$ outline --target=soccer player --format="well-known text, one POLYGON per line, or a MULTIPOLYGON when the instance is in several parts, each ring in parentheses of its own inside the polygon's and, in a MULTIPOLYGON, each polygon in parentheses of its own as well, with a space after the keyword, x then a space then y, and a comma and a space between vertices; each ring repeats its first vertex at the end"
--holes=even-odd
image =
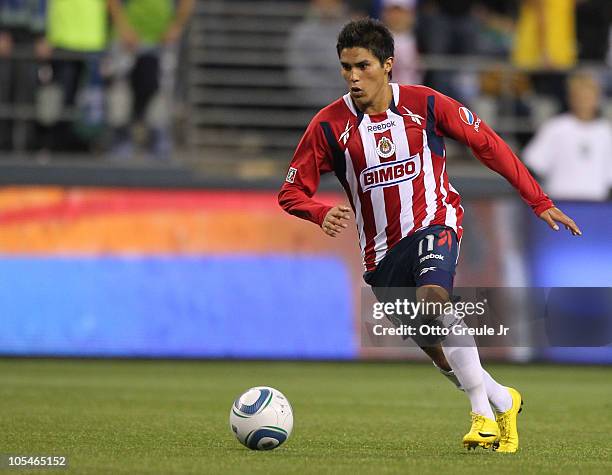
MULTIPOLYGON (((456 101, 428 87, 390 83, 394 59, 394 42, 389 30, 377 20, 362 19, 348 22, 339 34, 337 49, 343 76, 349 92, 317 113, 310 123, 297 148, 278 198, 282 208, 289 213, 315 223, 329 236, 335 237, 345 229, 352 209, 355 215, 365 272, 364 281, 376 290, 395 287, 415 287, 418 301, 446 303, 450 301, 462 227, 463 210, 458 193, 449 182, 446 170, 444 137, 449 137, 469 146, 480 161, 506 178, 536 214, 556 231, 562 223, 574 235, 582 234, 577 225, 553 204, 505 142, 471 111, 456 101), (333 171, 345 189, 350 205, 327 206, 312 199, 322 174, 333 171)), ((462 440, 465 447, 497 448, 498 452, 515 452, 518 448, 517 415, 521 408, 521 395, 514 389, 500 385, 482 368, 473 336, 467 345, 464 337, 450 333, 446 338, 427 344, 418 343, 444 375, 465 392, 471 403, 472 427, 462 440)), ((447 328, 465 323, 441 314, 428 323, 447 328)))

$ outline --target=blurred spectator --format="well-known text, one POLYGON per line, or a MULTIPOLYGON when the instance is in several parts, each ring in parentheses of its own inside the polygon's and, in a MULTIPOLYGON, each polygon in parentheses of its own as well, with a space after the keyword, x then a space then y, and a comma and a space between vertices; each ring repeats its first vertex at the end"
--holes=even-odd
POLYGON ((600 97, 600 86, 594 76, 586 72, 578 72, 571 76, 568 82, 570 112, 554 118, 544 125, 524 151, 525 162, 544 180, 543 189, 554 199, 581 200, 603 200, 607 198, 612 184, 612 131, 611 124, 605 119, 598 117, 598 109, 600 97))
POLYGON ((577 51, 575 25, 575 0, 522 0, 517 26, 515 45, 513 59, 516 65, 525 69, 567 69, 575 65, 577 51))
MULTIPOLYGON (((474 14, 474 9, 477 4, 477 0, 425 0, 420 9, 421 16, 419 20, 418 33, 422 51, 427 54, 438 55, 465 55, 477 53, 476 47, 478 38, 478 23, 474 14)), ((452 66, 447 70, 438 69, 428 72, 426 83, 443 93, 468 104, 475 94, 474 86, 477 82, 476 75, 466 72, 457 72, 452 66)))
POLYGON ((120 120, 115 123, 113 157, 121 159, 130 158, 134 152, 133 144, 138 135, 146 141, 148 157, 159 159, 169 159, 172 146, 169 127, 169 123, 172 113, 172 98, 177 51, 176 47, 191 16, 195 5, 195 0, 179 0, 175 8, 174 0, 109 0, 109 6, 120 44, 115 50, 115 80, 127 79, 132 102, 132 106, 124 123, 120 120))
POLYGON ((413 31, 415 20, 415 12, 416 0, 383 0, 383 9, 381 15, 381 19, 388 27, 393 34, 395 45, 395 58, 392 74, 393 81, 402 84, 422 84, 422 74, 420 68, 420 62, 415 35, 413 31))
POLYGON ((604 61, 608 50, 608 39, 612 18, 612 1, 608 0, 577 0, 577 12, 576 10, 577 24, 578 54, 580 59, 587 60, 604 61))
POLYGON ((423 25, 422 38, 424 46, 426 52, 432 54, 446 54, 461 55, 473 53, 476 40, 476 22, 473 15, 477 0, 425 0, 422 7, 423 17, 423 25))
POLYGON ((481 0, 478 5, 474 8, 474 13, 479 22, 478 35, 476 46, 476 50, 479 54, 507 58, 511 51, 515 28, 516 6, 515 0, 481 0))
POLYGON ((289 36, 286 58, 288 69, 288 76, 289 84, 296 89, 305 103, 312 106, 319 106, 324 105, 344 94, 345 89, 341 76, 337 53, 335 48, 338 33, 348 20, 350 15, 347 8, 342 0, 311 0, 309 10, 305 19, 296 26, 289 36))
POLYGON ((45 59, 51 53, 44 39, 46 10, 46 0, 0 0, 0 149, 15 149, 19 151, 35 147, 34 126, 32 108, 36 86, 37 62, 31 58, 45 59), (15 57, 15 53, 21 53, 22 57, 15 57))
POLYGON ((533 72, 532 78, 536 93, 553 96, 565 107, 565 82, 566 72, 575 65, 577 60, 576 19, 576 0, 522 0, 518 18, 513 56, 513 62, 518 67, 533 72))
POLYGON ((372 16, 376 16, 377 11, 377 5, 375 0, 347 0, 347 5, 351 12, 352 13, 351 18, 358 18, 372 16))
POLYGON ((104 125, 104 94, 100 68, 101 58, 107 44, 107 13, 106 0, 48 0, 47 40, 54 51, 51 63, 51 74, 42 74, 43 87, 39 99, 40 114, 45 117, 45 134, 43 148, 53 150, 86 151, 101 133, 104 125), (56 110, 57 101, 61 104, 60 110, 56 110))

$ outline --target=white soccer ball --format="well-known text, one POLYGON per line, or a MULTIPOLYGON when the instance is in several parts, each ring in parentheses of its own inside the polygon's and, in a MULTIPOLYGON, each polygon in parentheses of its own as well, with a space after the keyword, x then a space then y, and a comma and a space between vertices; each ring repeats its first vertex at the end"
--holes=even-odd
POLYGON ((290 436, 293 426, 293 414, 291 406, 286 397, 279 391, 270 387, 261 386, 252 388, 243 393, 234 401, 230 413, 230 428, 238 440, 247 447, 253 450, 271 450, 283 444, 290 436))

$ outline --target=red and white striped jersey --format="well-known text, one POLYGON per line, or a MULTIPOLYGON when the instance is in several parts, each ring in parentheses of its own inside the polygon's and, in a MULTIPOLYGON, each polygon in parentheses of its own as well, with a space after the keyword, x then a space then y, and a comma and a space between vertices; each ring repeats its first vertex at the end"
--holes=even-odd
POLYGON ((430 225, 445 225, 454 229, 461 239, 463 210, 459 194, 448 181, 444 137, 449 137, 469 146, 480 161, 506 178, 538 215, 553 205, 526 168, 501 138, 476 115, 456 101, 430 88, 422 86, 402 86, 392 83, 393 99, 388 110, 381 114, 369 115, 359 112, 348 94, 321 110, 311 121, 297 148, 279 195, 279 204, 289 213, 321 225, 330 207, 313 200, 322 174, 333 171, 345 190, 355 215, 362 256, 366 270, 373 270, 391 248, 404 237, 430 225))

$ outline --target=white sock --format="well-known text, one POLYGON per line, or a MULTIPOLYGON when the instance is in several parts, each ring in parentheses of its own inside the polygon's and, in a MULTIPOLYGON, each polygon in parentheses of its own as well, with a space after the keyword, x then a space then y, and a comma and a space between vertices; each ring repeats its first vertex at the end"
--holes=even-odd
POLYGON ((495 381, 487 371, 483 369, 483 376, 487 394, 490 403, 497 413, 502 413, 508 411, 512 406, 512 397, 507 388, 495 381))
MULTIPOLYGON (((480 363, 478 352, 473 336, 465 335, 455 335, 451 332, 442 343, 442 349, 445 356, 458 381, 470 400, 472 411, 473 412, 494 420, 495 418, 488 399, 484 378, 484 372, 480 363)), ((461 326, 465 327, 465 323, 461 322, 456 326, 461 326)))
MULTIPOLYGON (((512 405, 512 398, 507 388, 495 381, 487 371, 483 367, 483 376, 488 400, 494 410, 498 413, 502 413, 508 411, 512 405)), ((433 362, 434 365, 457 389, 462 390, 461 384, 453 371, 447 371, 437 366, 435 362, 433 362)))

